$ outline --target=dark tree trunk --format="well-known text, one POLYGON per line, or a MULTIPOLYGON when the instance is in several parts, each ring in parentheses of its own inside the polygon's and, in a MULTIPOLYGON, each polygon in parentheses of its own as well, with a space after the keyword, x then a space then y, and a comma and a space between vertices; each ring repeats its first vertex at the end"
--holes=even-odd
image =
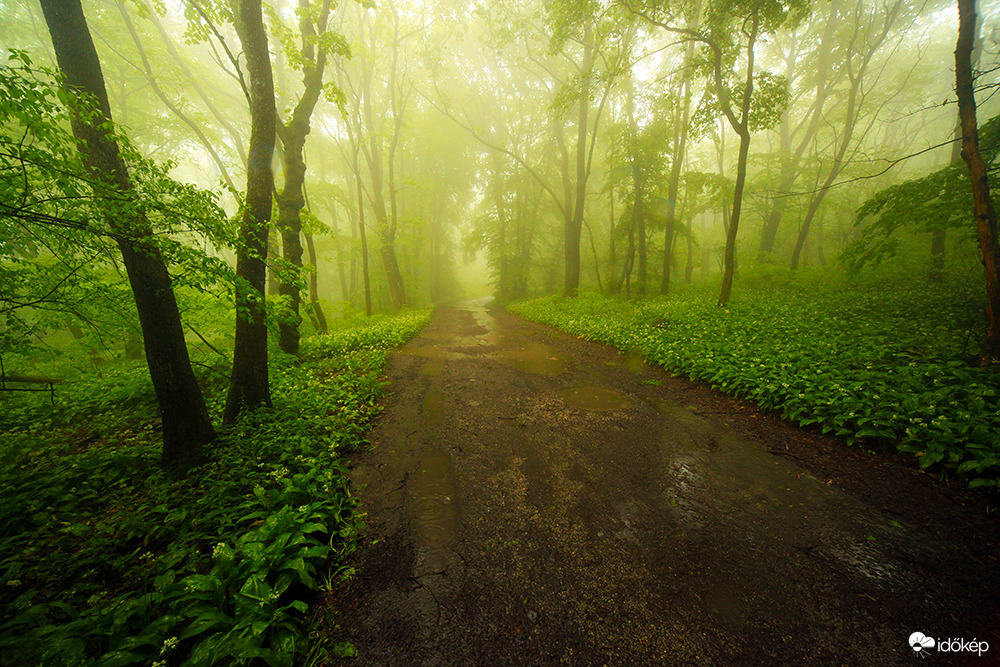
POLYGON ((685 272, 685 284, 691 284, 694 266, 693 255, 694 250, 693 231, 689 226, 686 242, 687 240, 687 250, 685 272))
POLYGON ((361 244, 361 254, 362 276, 366 316, 372 316, 372 306, 370 285, 368 252, 364 210, 363 189, 360 170, 360 166, 358 162, 358 152, 355 148, 354 165, 358 205, 358 228, 361 244))
POLYGON ((575 198, 572 216, 567 216, 564 237, 564 268, 565 274, 563 296, 571 297, 576 296, 579 286, 581 266, 580 251, 586 194, 587 170, 587 139, 589 127, 590 89, 590 71, 593 65, 593 45, 592 28, 588 23, 585 27, 584 42, 584 52, 581 67, 581 90, 578 105, 577 130, 575 198))
MULTIPOLYGON (((145 216, 137 212, 134 218, 125 220, 109 217, 107 225, 121 235, 118 243, 135 300, 143 334, 145 353, 163 424, 162 462, 172 474, 182 475, 201 458, 202 446, 214 438, 214 432, 204 400, 191 367, 179 312, 168 272, 145 216)), ((41 4, 59 65, 68 86, 91 95, 97 102, 96 115, 85 119, 76 114, 73 120, 73 128, 85 166, 95 181, 108 182, 126 195, 134 189, 117 144, 107 125, 112 119, 100 62, 79 0, 43 0, 41 4)))
MULTIPOLYGON (((724 259, 723 281, 718 302, 718 306, 725 307, 729 302, 736 266, 736 254, 735 249, 747 171, 747 162, 751 136, 749 128, 749 117, 753 88, 754 51, 759 23, 759 15, 755 12, 752 18, 752 26, 747 49, 747 71, 742 102, 740 119, 736 122, 731 110, 726 115, 740 138, 737 167, 737 175, 734 187, 733 205, 728 227, 724 259)), ((722 84, 721 77, 717 75, 717 81, 721 89, 722 84)), ((720 99, 724 97, 720 92, 720 99)))
POLYGON ((309 0, 299 0, 298 5, 302 45, 303 93, 293 111, 289 121, 278 128, 282 146, 284 183, 281 192, 277 194, 279 211, 278 226, 281 231, 283 255, 291 275, 279 285, 279 293, 286 298, 286 305, 289 311, 279 324, 279 346, 285 353, 298 355, 299 350, 301 316, 299 312, 301 299, 298 283, 302 271, 301 210, 305 204, 304 187, 306 168, 304 157, 304 146, 309 133, 311 116, 321 94, 326 61, 326 52, 313 46, 318 35, 325 33, 330 2, 324 2, 315 27, 309 15, 309 0))
POLYGON ((959 18, 959 33, 955 52, 956 72, 956 88, 963 139, 962 144, 962 156, 969 168, 980 249, 985 272, 987 302, 986 306, 987 328, 981 348, 980 363, 985 366, 994 363, 1000 358, 1000 244, 997 233, 997 216, 990 193, 987 167, 979 150, 979 146, 972 60, 977 17, 976 0, 958 0, 959 18))
MULTIPOLYGON (((373 63, 368 63, 364 75, 363 90, 365 122, 369 131, 368 146, 365 156, 369 169, 372 187, 371 200, 377 223, 381 245, 380 253, 394 310, 406 307, 406 293, 395 250, 396 229, 394 225, 395 219, 390 220, 385 198, 384 188, 382 139, 374 129, 376 125, 371 102, 372 91, 373 63)), ((394 126, 393 143, 390 149, 388 158, 390 162, 395 159, 395 147, 401 128, 401 118, 396 116, 394 126)), ((390 84, 390 94, 395 95, 395 87, 390 84)), ((395 197, 395 193, 390 191, 390 197, 395 197)), ((375 37, 373 31, 372 35, 373 45, 375 37)), ((395 111, 395 99, 393 99, 393 108, 395 111)))
POLYGON ((242 43, 249 79, 251 130, 248 154, 246 202, 241 223, 236 272, 237 279, 236 290, 237 317, 236 321, 233 370, 225 409, 224 423, 233 423, 242 411, 271 405, 268 374, 267 331, 265 312, 265 290, 268 229, 272 208, 273 173, 271 164, 275 145, 276 109, 269 51, 261 14, 261 0, 240 0, 235 20, 236 30, 242 43))
POLYGON ((615 230, 616 224, 614 200, 614 187, 612 183, 609 189, 609 205, 610 209, 609 213, 610 217, 609 235, 608 240, 609 244, 608 261, 608 269, 607 271, 609 292, 613 294, 617 291, 617 285, 614 278, 615 270, 616 253, 615 230))
MULTIPOLYGON (((672 254, 676 223, 676 207, 681 173, 685 159, 692 92, 691 87, 691 73, 684 76, 682 101, 674 120, 675 132, 679 132, 674 148, 668 185, 667 204, 664 240, 663 259, 660 294, 665 295, 669 293, 672 264, 672 254)), ((697 30, 702 4, 698 2, 694 11, 694 19, 688 26, 689 30, 697 30)), ((693 57, 695 42, 689 41, 686 46, 685 63, 693 57)))

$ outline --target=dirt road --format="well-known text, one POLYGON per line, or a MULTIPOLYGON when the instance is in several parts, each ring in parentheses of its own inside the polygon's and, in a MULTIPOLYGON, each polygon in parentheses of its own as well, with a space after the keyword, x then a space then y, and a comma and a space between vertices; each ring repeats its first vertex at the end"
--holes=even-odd
POLYGON ((922 651, 938 664, 999 664, 1000 658, 998 530, 976 502, 891 458, 879 457, 759 414, 750 406, 642 364, 640 360, 523 320, 481 301, 438 308, 429 326, 393 358, 386 409, 372 435, 373 449, 356 458, 352 480, 367 514, 367 535, 354 561, 359 571, 336 595, 338 624, 360 655, 349 664, 410 665, 911 664, 920 657, 906 643, 912 633, 990 642, 988 653, 922 651))

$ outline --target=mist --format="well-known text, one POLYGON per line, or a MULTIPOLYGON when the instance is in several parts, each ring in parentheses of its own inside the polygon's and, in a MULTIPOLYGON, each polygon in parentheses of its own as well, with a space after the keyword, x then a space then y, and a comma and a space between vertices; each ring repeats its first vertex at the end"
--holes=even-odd
POLYGON ((984 652, 999 644, 996 494, 1000 486, 1000 250, 995 203, 1000 148, 1000 1, 798 0, 374 0, 0 0, 0 582, 0 664, 363 664, 895 664, 935 650, 984 652))

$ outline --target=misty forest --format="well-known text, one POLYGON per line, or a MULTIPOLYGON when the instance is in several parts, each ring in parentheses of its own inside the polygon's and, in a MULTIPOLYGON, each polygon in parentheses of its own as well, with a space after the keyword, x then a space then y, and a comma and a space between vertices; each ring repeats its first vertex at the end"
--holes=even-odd
POLYGON ((987 660, 1000 649, 1000 252, 995 204, 1000 153, 1000 3, 992 0, 41 0, 0 0, 0 665, 738 665, 909 664, 916 657, 987 660))

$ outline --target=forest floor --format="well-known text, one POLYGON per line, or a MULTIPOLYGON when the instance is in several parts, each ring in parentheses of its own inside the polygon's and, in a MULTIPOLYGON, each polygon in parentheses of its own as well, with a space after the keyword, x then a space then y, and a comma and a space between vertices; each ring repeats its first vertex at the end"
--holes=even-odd
POLYGON ((906 642, 912 633, 990 643, 987 653, 924 651, 941 664, 1000 665, 1000 523, 987 510, 987 500, 915 469, 910 458, 868 452, 814 431, 790 425, 739 401, 613 350, 519 318, 483 300, 438 308, 427 328, 396 354, 390 364, 386 408, 371 436, 372 447, 353 461, 352 482, 367 518, 354 576, 329 596, 341 639, 354 643, 358 655, 344 664, 395 665, 909 664, 918 657, 906 642))

